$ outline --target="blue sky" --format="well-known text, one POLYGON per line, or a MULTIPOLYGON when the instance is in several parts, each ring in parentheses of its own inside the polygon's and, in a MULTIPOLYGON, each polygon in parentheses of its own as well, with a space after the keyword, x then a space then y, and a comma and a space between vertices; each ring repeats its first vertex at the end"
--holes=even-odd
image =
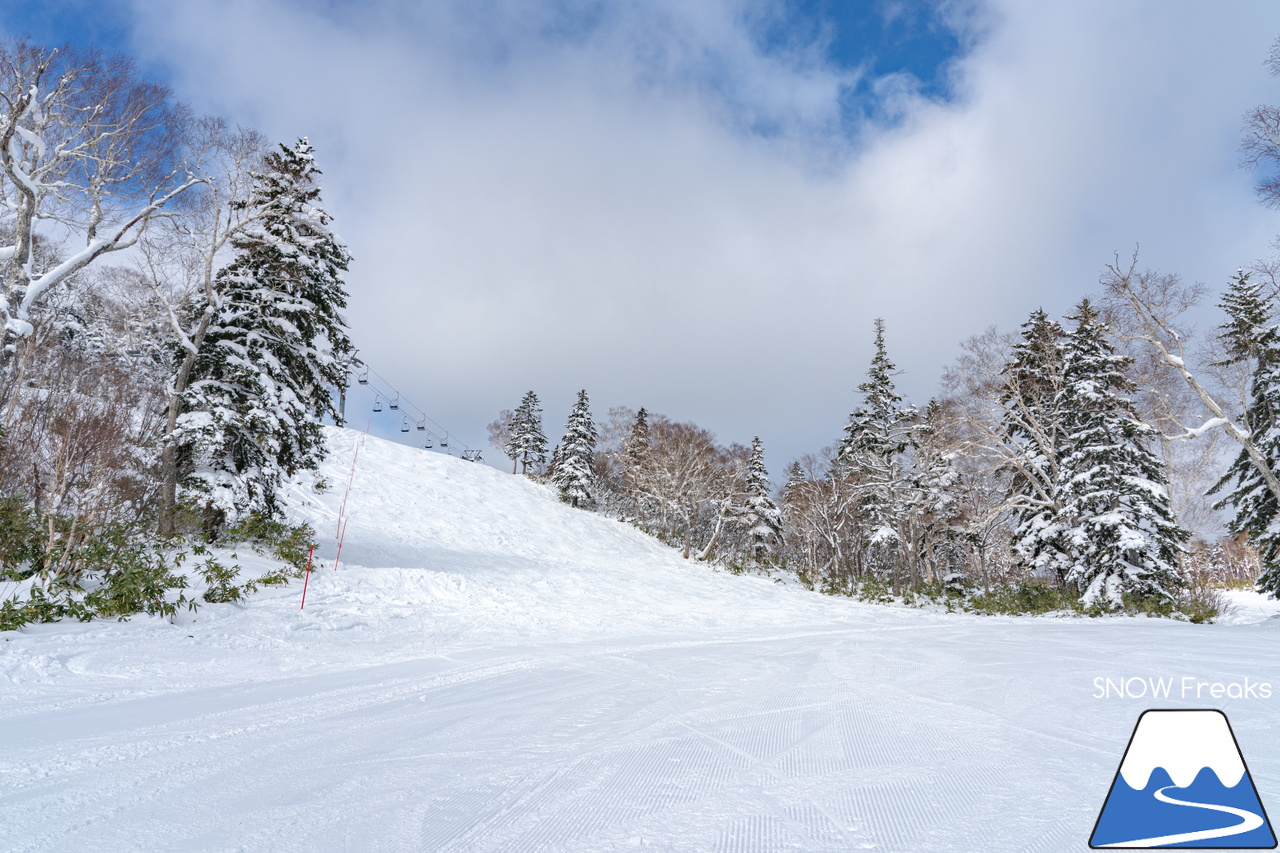
MULTIPOLYGON (((946 76, 947 63, 961 52, 960 36, 935 4, 916 2, 843 2, 839 0, 806 0, 792 4, 781 34, 784 39, 792 33, 826 42, 825 54, 834 64, 850 69, 865 68, 871 78, 897 73, 909 74, 919 81, 923 94, 944 99, 949 93, 946 76)), ((871 97, 864 86, 861 93, 867 100, 871 97)))
POLYGON ((1060 316, 1096 287, 1104 264, 1141 246, 1143 264, 1219 289, 1235 268, 1271 254, 1280 214, 1259 207, 1237 154, 1242 114, 1257 103, 1280 101, 1280 85, 1261 65, 1280 28, 1280 6, 1269 0, 1208 4, 1191 0, 1081 0, 1067 5, 995 0, 842 3, 835 0, 613 0, 308 3, 297 0, 138 0, 106 3, 19 1, 0 6, 0 29, 46 41, 93 39, 130 54, 198 111, 222 115, 282 141, 309 136, 324 171, 325 202, 356 259, 348 279, 353 337, 372 366, 436 419, 480 446, 486 423, 532 388, 544 399, 548 434, 557 434, 579 388, 587 388, 598 414, 620 404, 711 427, 726 442, 764 438, 771 471, 838 438, 871 358, 873 318, 883 317, 901 388, 917 404, 928 400, 961 340, 994 324, 1011 330, 1038 306, 1060 316))
POLYGON ((95 44, 108 51, 127 50, 133 14, 126 4, 107 2, 96 3, 89 0, 66 0, 62 2, 39 2, 35 0, 9 0, 0 9, 0 25, 10 34, 27 35, 39 43, 53 45, 69 42, 79 45, 95 44))
MULTIPOLYGON (((890 121, 873 86, 876 81, 890 76, 902 79, 908 87, 929 98, 946 99, 952 94, 947 75, 950 62, 963 52, 953 3, 941 8, 936 3, 907 0, 789 0, 779 3, 746 4, 742 13, 761 52, 787 57, 800 53, 813 54, 810 60, 849 74, 839 100, 845 112, 844 130, 854 136, 867 116, 890 121)), ((82 0, 11 0, 0 8, 0 29, 12 34, 26 34, 39 43, 57 44, 67 41, 135 55, 133 39, 141 14, 131 3, 82 0)), ((606 4, 585 1, 556 4, 526 4, 557 8, 552 23, 538 34, 549 41, 585 39, 601 24, 606 4)), ((365 3, 292 3, 292 8, 313 15, 348 21, 365 3)), ((164 80, 169 69, 161 62, 143 63, 148 75, 164 80)), ((777 128, 748 123, 749 130, 766 134, 777 128)), ((708 86, 733 82, 716 80, 716 74, 707 69, 708 86)), ((512 48, 504 44, 494 55, 512 48)))

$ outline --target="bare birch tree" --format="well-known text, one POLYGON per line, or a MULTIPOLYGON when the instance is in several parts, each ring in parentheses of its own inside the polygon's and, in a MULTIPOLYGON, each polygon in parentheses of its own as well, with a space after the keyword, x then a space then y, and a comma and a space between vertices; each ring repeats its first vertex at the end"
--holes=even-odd
POLYGON ((0 366, 15 360, 18 339, 30 336, 32 307, 47 293, 102 256, 133 247, 150 222, 176 198, 202 180, 185 172, 181 160, 181 142, 187 110, 173 103, 167 88, 139 79, 130 59, 69 47, 53 50, 13 39, 0 46, 0 220, 10 239, 0 250, 0 328, 0 366), (42 239, 62 240, 70 247, 59 263, 43 270, 34 266, 35 244, 42 239))
POLYGON ((1113 332, 1122 339, 1144 342, 1175 375, 1180 376, 1204 407, 1202 416, 1196 418, 1197 424, 1170 406, 1167 421, 1180 431, 1168 437, 1170 441, 1197 438, 1214 429, 1220 429, 1243 449, 1270 493, 1280 501, 1280 479, 1247 430, 1236 424, 1230 407, 1188 362, 1190 356, 1185 340, 1187 332, 1179 327, 1180 318, 1198 302, 1204 291, 1200 285, 1185 285, 1175 276, 1138 271, 1136 254, 1127 266, 1122 266, 1118 260, 1108 266, 1101 282, 1113 307, 1113 332))

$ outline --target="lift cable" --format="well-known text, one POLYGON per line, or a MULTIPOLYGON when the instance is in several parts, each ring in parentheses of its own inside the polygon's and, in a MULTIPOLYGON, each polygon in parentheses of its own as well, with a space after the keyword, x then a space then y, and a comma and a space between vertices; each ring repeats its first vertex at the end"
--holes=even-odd
POLYGON ((366 363, 362 363, 358 368, 353 366, 351 372, 357 375, 358 384, 367 386, 375 392, 375 412, 382 412, 381 400, 385 399, 392 410, 398 410, 402 415, 401 432, 410 432, 406 427, 412 422, 420 432, 425 432, 442 448, 452 454, 451 444, 459 450, 462 458, 472 461, 480 461, 480 450, 471 448, 399 391, 388 381, 366 363), (426 427, 427 422, 434 426, 434 430, 426 427), (410 418, 410 412, 418 416, 410 418))

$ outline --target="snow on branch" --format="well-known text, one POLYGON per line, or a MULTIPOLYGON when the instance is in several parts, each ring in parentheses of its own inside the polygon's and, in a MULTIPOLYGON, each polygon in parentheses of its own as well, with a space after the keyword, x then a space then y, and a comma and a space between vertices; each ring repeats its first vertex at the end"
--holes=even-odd
POLYGON ((1171 441, 1193 439, 1198 438, 1218 427, 1226 427, 1230 426, 1236 429, 1243 434, 1248 435, 1247 431, 1234 426, 1228 419, 1221 417, 1215 417, 1209 419, 1198 427, 1193 428, 1189 428, 1182 434, 1171 436, 1165 436, 1166 439, 1171 441))
POLYGON ((1280 479, 1249 434, 1231 421, 1226 411, 1193 372, 1187 367, 1182 339, 1173 327, 1174 320, 1198 301, 1202 293, 1202 287, 1183 287, 1176 277, 1137 272, 1137 255, 1136 251, 1127 269, 1120 266, 1119 259, 1109 265, 1101 282, 1111 297, 1131 312, 1126 325, 1115 330, 1120 337, 1147 342, 1165 363, 1176 370, 1213 416, 1208 423, 1188 432, 1185 438, 1191 438, 1219 426, 1239 444, 1273 496, 1280 501, 1280 479))

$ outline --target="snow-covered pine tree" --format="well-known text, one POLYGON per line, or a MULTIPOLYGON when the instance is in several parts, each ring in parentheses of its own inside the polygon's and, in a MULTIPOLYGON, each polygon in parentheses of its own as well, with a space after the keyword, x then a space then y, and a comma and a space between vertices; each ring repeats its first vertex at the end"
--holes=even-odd
POLYGON ((886 571, 901 540, 900 528, 905 480, 901 456, 911 443, 917 411, 913 405, 904 406, 893 382, 897 369, 887 356, 884 340, 884 321, 876 318, 875 353, 865 382, 858 386, 864 397, 864 405, 852 412, 838 451, 836 463, 855 479, 860 499, 860 522, 866 531, 869 563, 873 571, 886 571))
POLYGON ((808 479, 803 467, 798 460, 794 460, 787 468, 787 478, 783 488, 783 497, 785 502, 790 494, 808 479))
POLYGON ((636 413, 632 426, 623 442, 620 456, 622 479, 622 487, 636 514, 642 519, 647 518, 653 506, 653 499, 646 494, 643 486, 646 470, 651 458, 652 443, 647 410, 642 406, 636 413))
POLYGON ((345 381, 345 366, 355 355, 340 310, 347 306, 343 277, 351 257, 329 226, 331 218, 321 207, 313 150, 305 138, 266 156, 249 199, 240 203, 264 211, 263 217, 234 238, 235 257, 216 277, 222 303, 202 342, 184 399, 178 431, 187 489, 202 497, 215 530, 223 518, 255 511, 276 512, 275 493, 282 477, 317 466, 325 453, 317 419, 327 416, 340 420, 330 391, 345 381))
POLYGON ((1012 358, 1003 370, 1003 429, 1013 456, 1008 465, 1011 471, 1010 504, 1014 511, 1015 530, 1012 537, 1014 549, 1029 566, 1042 573, 1050 573, 1063 583, 1073 564, 1062 540, 1063 531, 1057 523, 1062 504, 1058 492, 1057 473, 1064 414, 1060 407, 1063 381, 1063 354, 1067 336, 1061 325, 1041 309, 1036 309, 1022 327, 1021 340, 1012 347, 1012 358))
POLYGON ((1168 599, 1184 583, 1178 571, 1178 556, 1189 534, 1177 526, 1169 505, 1167 479, 1163 464, 1145 444, 1155 430, 1138 419, 1132 402, 1123 395, 1134 387, 1124 374, 1129 358, 1116 354, 1087 298, 1072 318, 1077 324, 1063 348, 1063 385, 1058 398, 1064 426, 1057 479, 1062 506, 1055 523, 1061 526, 1063 544, 1073 558, 1066 580, 1081 590, 1083 603, 1108 608, 1120 606, 1124 595, 1137 599, 1168 599))
POLYGON ((912 438, 912 450, 915 487, 919 494, 914 503, 929 515, 938 518, 951 518, 958 510, 960 497, 957 491, 959 476, 954 463, 958 454, 947 445, 942 404, 936 398, 930 400, 921 414, 912 438))
POLYGON ((562 499, 575 507, 588 508, 594 506, 595 475, 594 460, 597 437, 597 431, 590 412, 587 392, 582 390, 567 420, 566 431, 559 447, 551 480, 559 491, 562 499))
POLYGON ((955 525, 961 512, 960 474, 955 465, 957 454, 948 444, 943 408, 937 399, 931 399, 922 413, 912 440, 912 485, 907 498, 908 517, 912 533, 914 566, 919 575, 926 566, 939 578, 949 575, 954 562, 958 564, 956 543, 958 536, 955 525))
POLYGON ((540 403, 535 393, 531 390, 524 396, 511 421, 509 438, 504 451, 508 457, 513 459, 513 474, 516 473, 516 465, 520 466, 521 473, 528 474, 530 465, 539 466, 547 461, 547 440, 542 428, 540 403))
MULTIPOLYGON (((1244 414, 1244 424, 1256 449, 1273 472, 1280 471, 1280 333, 1261 285, 1250 281, 1249 274, 1240 269, 1220 304, 1230 320, 1219 328, 1227 359, 1223 364, 1247 364, 1250 374, 1249 397, 1244 414)), ((1226 473, 1209 492, 1214 495, 1230 485, 1230 489, 1216 505, 1218 509, 1233 508, 1235 512, 1227 527, 1233 534, 1245 533, 1258 552, 1263 572, 1257 583, 1258 590, 1280 598, 1280 526, 1277 522, 1280 506, 1248 452, 1243 447, 1226 473)))
POLYGON ((782 518, 780 510, 770 495, 771 488, 763 457, 763 449, 761 439, 757 436, 752 440, 751 453, 746 465, 743 504, 739 509, 735 520, 738 527, 746 533, 751 557, 756 562, 766 561, 775 554, 782 541, 782 518))
POLYGON ((651 441, 647 410, 642 406, 636 414, 634 422, 624 446, 624 465, 629 479, 633 479, 634 472, 643 467, 649 456, 651 441))

